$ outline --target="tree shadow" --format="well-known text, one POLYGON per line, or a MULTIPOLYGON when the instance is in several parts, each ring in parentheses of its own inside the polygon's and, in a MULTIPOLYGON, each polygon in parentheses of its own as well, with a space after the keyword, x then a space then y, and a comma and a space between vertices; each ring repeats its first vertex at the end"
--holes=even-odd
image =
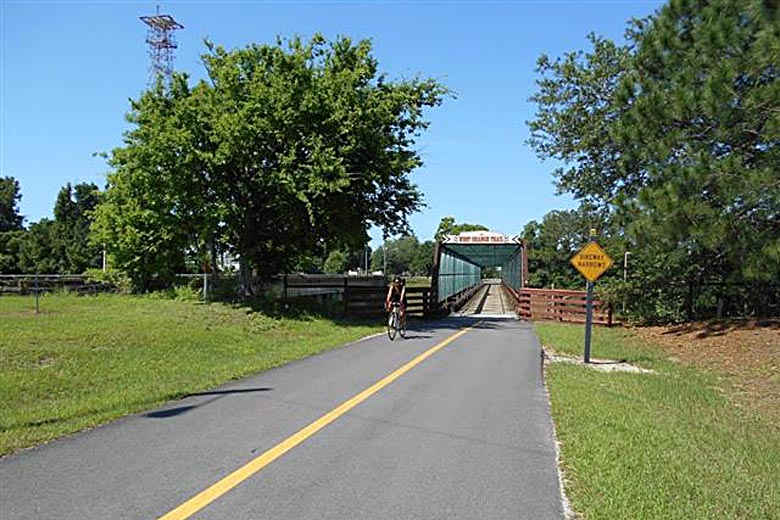
POLYGON ((615 360, 591 360, 590 359, 589 364, 594 365, 617 365, 621 364, 628 363, 628 360, 624 358, 625 359, 615 360))
POLYGON ((191 404, 183 405, 171 408, 165 408, 146 413, 144 416, 149 418, 160 419, 175 417, 214 402, 219 399, 227 395, 263 392, 268 392, 274 389, 267 387, 259 387, 257 388, 234 388, 222 389, 186 394, 181 398, 182 400, 194 397, 211 396, 211 397, 195 404, 191 404))
POLYGON ((187 406, 183 406, 172 408, 167 409, 159 410, 145 414, 146 417, 159 419, 162 418, 168 418, 177 416, 196 408, 201 405, 189 405, 187 406))
POLYGON ((697 338, 701 339, 726 335, 730 332, 740 330, 780 330, 780 319, 726 319, 724 320, 711 320, 703 322, 691 322, 673 326, 668 330, 662 333, 664 335, 675 335, 680 336, 694 333, 697 338))
POLYGON ((220 395, 233 394, 253 393, 260 392, 265 392, 272 391, 274 388, 266 387, 259 387, 257 388, 242 388, 234 389, 216 390, 203 392, 199 392, 186 394, 183 398, 195 396, 220 395))

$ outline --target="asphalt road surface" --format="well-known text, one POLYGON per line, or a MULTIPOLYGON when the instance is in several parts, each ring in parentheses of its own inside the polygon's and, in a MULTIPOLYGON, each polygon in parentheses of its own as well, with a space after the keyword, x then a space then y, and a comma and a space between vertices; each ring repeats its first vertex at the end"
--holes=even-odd
POLYGON ((538 519, 563 517, 551 421, 540 373, 540 347, 529 325, 515 320, 464 319, 413 325, 408 339, 391 342, 384 336, 374 337, 170 404, 161 409, 125 419, 0 460, 0 517, 4 519, 151 519, 155 518, 242 519, 538 519))

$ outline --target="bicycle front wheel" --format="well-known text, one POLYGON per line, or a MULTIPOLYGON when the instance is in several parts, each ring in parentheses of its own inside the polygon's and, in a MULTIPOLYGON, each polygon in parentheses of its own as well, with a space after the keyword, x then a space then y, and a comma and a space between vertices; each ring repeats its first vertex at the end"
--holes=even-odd
POLYGON ((397 315, 395 311, 393 311, 388 315, 387 332, 388 336, 391 341, 394 341, 397 331, 397 315))

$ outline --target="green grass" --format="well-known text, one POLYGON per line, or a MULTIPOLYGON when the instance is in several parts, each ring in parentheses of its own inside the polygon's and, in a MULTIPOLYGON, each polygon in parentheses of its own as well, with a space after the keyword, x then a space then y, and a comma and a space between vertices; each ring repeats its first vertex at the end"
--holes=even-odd
POLYGON ((406 281, 407 287, 431 287, 431 281, 430 277, 420 276, 413 277, 408 277, 406 281))
MULTIPOLYGON (((547 369, 547 381, 551 396, 552 412, 561 446, 567 494, 573 509, 588 519, 640 518, 645 519, 780 518, 780 425, 777 421, 736 407, 726 398, 729 388, 717 374, 704 372, 666 359, 661 350, 642 343, 625 330, 599 328, 594 330, 593 358, 626 359, 632 363, 654 370, 656 374, 606 373, 566 363, 554 363, 547 369)), ((535 328, 544 346, 558 352, 582 355, 584 327, 540 323, 535 328)))
POLYGON ((36 316, 32 297, 0 297, 0 454, 4 454, 108 421, 124 415, 152 408, 168 400, 211 388, 226 381, 262 371, 357 339, 380 330, 377 326, 338 322, 307 313, 268 314, 221 304, 205 305, 190 301, 116 295, 81 297, 69 295, 49 295, 41 298, 41 314, 36 316))

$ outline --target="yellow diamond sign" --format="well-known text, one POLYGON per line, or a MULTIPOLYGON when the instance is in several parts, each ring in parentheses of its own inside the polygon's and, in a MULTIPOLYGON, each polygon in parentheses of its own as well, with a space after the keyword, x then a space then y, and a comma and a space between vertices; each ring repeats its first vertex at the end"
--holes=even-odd
POLYGON ((576 254, 571 260, 572 265, 584 276, 591 282, 595 282, 614 262, 601 247, 596 242, 591 242, 576 254))

